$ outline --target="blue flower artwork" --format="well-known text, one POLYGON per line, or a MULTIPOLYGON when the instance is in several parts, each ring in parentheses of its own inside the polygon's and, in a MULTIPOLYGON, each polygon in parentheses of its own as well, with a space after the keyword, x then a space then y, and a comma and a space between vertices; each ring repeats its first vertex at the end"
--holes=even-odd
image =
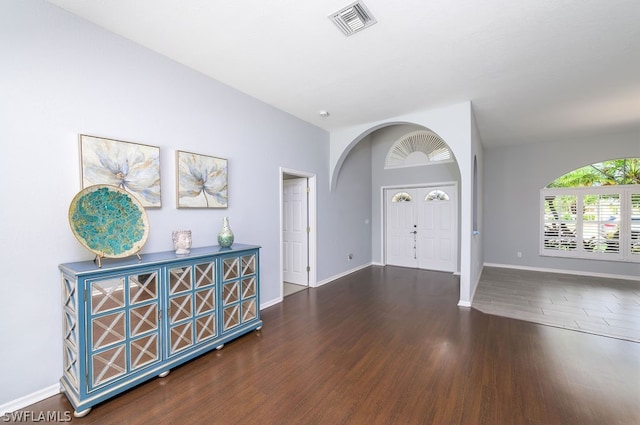
POLYGON ((158 147, 120 141, 85 135, 80 135, 80 145, 82 172, 82 188, 98 184, 104 184, 116 186, 135 196, 138 201, 145 207, 161 207, 159 151, 158 147))
POLYGON ((227 160, 220 158, 180 151, 176 151, 177 165, 177 208, 226 208, 228 199, 227 168, 227 160))

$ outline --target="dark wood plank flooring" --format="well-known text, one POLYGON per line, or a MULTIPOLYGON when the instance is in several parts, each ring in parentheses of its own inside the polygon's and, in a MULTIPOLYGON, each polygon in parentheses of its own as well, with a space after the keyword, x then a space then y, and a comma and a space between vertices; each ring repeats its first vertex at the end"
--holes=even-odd
MULTIPOLYGON (((88 417, 72 419, 77 424, 385 424, 425 424, 630 425, 640 423, 640 344, 484 314, 476 310, 457 307, 459 281, 450 274, 394 267, 369 267, 316 289, 310 289, 287 297, 284 302, 261 311, 265 326, 261 332, 254 332, 173 370, 168 377, 155 379, 93 408, 88 417)), ((62 394, 23 409, 33 412, 73 410, 62 394)))

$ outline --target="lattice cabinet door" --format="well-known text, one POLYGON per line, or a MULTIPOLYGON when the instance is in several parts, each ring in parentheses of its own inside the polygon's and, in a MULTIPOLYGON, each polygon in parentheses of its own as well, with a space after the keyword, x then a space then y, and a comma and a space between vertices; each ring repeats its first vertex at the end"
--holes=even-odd
POLYGON ((223 312, 222 317, 222 329, 223 333, 229 331, 243 324, 258 318, 258 260, 258 251, 247 254, 236 256, 223 257, 222 262, 222 285, 221 292, 222 308, 223 312))
POLYGON ((216 260, 211 260, 189 265, 168 268, 168 305, 167 309, 168 327, 168 356, 174 355, 217 336, 216 311, 216 260))
POLYGON ((160 313, 159 290, 159 269, 153 269, 127 274, 123 274, 86 281, 86 297, 88 348, 87 383, 91 391, 113 382, 120 378, 144 369, 161 361, 159 317, 160 313))
POLYGON ((80 300, 78 294, 77 280, 63 274, 62 283, 63 323, 63 374, 73 389, 79 390, 82 375, 80 362, 81 358, 80 351, 80 344, 85 342, 81 339, 79 333, 79 318, 80 300))

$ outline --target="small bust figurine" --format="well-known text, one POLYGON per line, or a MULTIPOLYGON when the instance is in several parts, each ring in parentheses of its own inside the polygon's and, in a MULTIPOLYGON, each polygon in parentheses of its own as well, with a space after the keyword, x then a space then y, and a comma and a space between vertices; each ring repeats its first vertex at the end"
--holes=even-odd
POLYGON ((190 230, 180 230, 178 231, 173 231, 172 236, 175 252, 177 254, 189 254, 192 243, 192 238, 190 230))

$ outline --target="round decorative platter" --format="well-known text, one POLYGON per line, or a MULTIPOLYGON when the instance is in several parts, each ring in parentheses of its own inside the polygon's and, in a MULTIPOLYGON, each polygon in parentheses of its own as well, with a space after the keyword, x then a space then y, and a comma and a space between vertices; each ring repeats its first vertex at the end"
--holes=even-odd
POLYGON ((123 189, 109 185, 93 185, 82 190, 75 196, 70 205, 68 217, 73 234, 80 243, 99 258, 120 258, 136 254, 141 250, 149 235, 149 227, 148 218, 142 204, 123 189))

